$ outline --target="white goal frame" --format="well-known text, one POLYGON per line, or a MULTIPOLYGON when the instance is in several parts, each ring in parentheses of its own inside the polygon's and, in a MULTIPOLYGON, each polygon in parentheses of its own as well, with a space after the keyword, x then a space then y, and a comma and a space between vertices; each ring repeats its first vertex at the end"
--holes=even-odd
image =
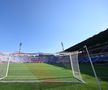
POLYGON ((7 59, 8 59, 7 63, 5 76, 1 77, 0 76, 0 80, 1 80, 7 77, 8 75, 9 70, 10 58, 10 54, 7 54, 7 59))
POLYGON ((68 57, 70 57, 70 61, 72 73, 74 77, 75 78, 81 82, 82 83, 86 83, 83 79, 81 75, 80 68, 79 68, 78 55, 78 54, 83 52, 79 51, 75 51, 73 52, 64 52, 59 54, 70 56, 68 57), (77 54, 77 65, 78 73, 80 78, 77 77, 75 73, 74 66, 73 68, 74 64, 73 66, 73 60, 72 55, 75 55, 73 54, 77 54))
MULTIPOLYGON (((79 81, 80 82, 67 81, 65 82, 78 83, 85 83, 85 81, 83 81, 80 71, 78 60, 77 59, 77 64, 78 74, 80 78, 77 77, 74 70, 73 64, 73 60, 72 55, 77 54, 82 52, 76 51, 74 52, 67 52, 52 54, 55 55, 60 55, 69 56, 70 62, 70 64, 72 72, 73 77, 79 81)), ((1 79, 0 77, 0 82, 34 82, 32 83, 37 82, 41 82, 39 81, 33 81, 35 80, 31 81, 24 81, 20 80, 16 81, 6 81, 2 79, 6 79, 4 78, 8 77, 9 67, 11 59, 11 56, 13 55, 9 54, 7 55, 8 59, 8 60, 6 68, 8 68, 6 70, 5 77, 4 75, 1 79)), ((59 81, 58 80, 58 82, 59 82, 59 81)), ((60 82, 61 82, 61 81, 60 80, 60 82)))

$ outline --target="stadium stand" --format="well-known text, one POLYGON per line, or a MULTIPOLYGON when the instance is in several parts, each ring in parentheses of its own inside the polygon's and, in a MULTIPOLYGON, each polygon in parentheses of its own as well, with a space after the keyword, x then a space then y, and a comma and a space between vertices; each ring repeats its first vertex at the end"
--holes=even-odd
POLYGON ((63 51, 66 52, 81 51, 82 51, 81 55, 79 55, 79 62, 83 62, 81 63, 85 62, 89 62, 87 55, 86 57, 86 52, 84 48, 83 48, 86 44, 87 46, 89 51, 93 62, 108 62, 108 29, 104 30, 106 31, 103 31, 98 34, 94 35, 94 36, 87 39, 69 48, 63 51))
MULTIPOLYGON (((101 32, 98 34, 94 35, 94 36, 87 39, 67 49, 62 52, 66 52, 67 54, 67 52, 82 51, 82 53, 80 53, 78 59, 79 57, 79 62, 81 63, 85 62, 89 62, 87 55, 87 53, 83 47, 86 45, 87 45, 89 52, 93 62, 95 63, 96 62, 108 62, 108 29, 105 29, 107 30, 101 32)), ((44 62, 45 63, 49 63, 59 65, 63 65, 64 67, 64 62, 67 63, 68 63, 67 57, 59 56, 60 55, 56 56, 52 54, 44 53, 26 53, 20 52, 20 55, 19 52, 15 52, 17 53, 12 53, 13 58, 11 62, 21 62, 30 63, 28 62, 35 63, 40 63, 44 62)))

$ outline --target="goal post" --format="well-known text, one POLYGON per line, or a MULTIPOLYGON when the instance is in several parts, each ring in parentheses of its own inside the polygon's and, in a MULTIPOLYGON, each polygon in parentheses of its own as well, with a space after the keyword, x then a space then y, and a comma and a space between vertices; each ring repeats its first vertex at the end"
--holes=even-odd
POLYGON ((97 85, 99 90, 101 90, 101 87, 100 82, 97 76, 97 74, 92 61, 89 51, 87 46, 85 45, 84 47, 87 53, 88 58, 90 62, 92 68, 96 81, 97 85))
POLYGON ((28 54, 24 54, 24 53, 19 55, 19 53, 11 54, 6 54, 0 55, 0 82, 4 81, 7 82, 63 82, 80 83, 85 83, 82 78, 80 71, 78 59, 78 54, 81 52, 75 51, 77 52, 72 52, 58 53, 40 54, 41 55, 28 54), (22 73, 23 72, 25 73, 22 73))
POLYGON ((85 83, 85 82, 82 78, 80 71, 79 63, 78 58, 78 54, 82 52, 76 51, 72 52, 65 52, 60 54, 68 55, 70 60, 71 68, 73 76, 73 77, 77 79, 83 83, 85 83))
POLYGON ((73 54, 70 54, 71 67, 72 69, 74 78, 78 79, 79 80, 84 83, 85 83, 82 78, 80 71, 78 59, 78 52, 77 52, 73 54))
POLYGON ((9 66, 10 60, 9 53, 3 53, 3 51, 0 55, 0 80, 1 80, 7 77, 8 76, 9 66))

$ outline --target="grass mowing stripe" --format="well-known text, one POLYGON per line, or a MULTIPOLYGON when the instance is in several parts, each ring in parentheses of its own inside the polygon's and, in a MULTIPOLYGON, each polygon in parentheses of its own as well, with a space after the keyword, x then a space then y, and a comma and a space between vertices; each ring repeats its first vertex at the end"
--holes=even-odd
MULTIPOLYGON (((69 81, 73 82, 77 80, 75 78, 74 80, 71 70, 66 69, 61 67, 56 66, 47 64, 45 63, 33 63, 31 64, 27 64, 28 66, 31 70, 37 77, 39 80, 43 80, 42 79, 47 81, 51 81, 52 79, 52 83, 54 81, 55 83, 55 79, 57 81, 69 81)), ((78 80, 77 81, 78 83, 78 80)))
POLYGON ((34 74, 30 71, 26 65, 27 64, 22 63, 18 63, 16 64, 15 62, 14 64, 10 64, 8 77, 4 79, 7 80, 31 80, 29 79, 33 80, 31 79, 37 79, 35 75, 34 77, 34 74), (14 76, 14 77, 13 78, 13 76, 14 76), (16 77, 15 78, 15 76, 16 76, 16 77), (29 77, 29 78, 28 79, 28 77, 29 77))
POLYGON ((76 82, 74 81, 78 82, 79 81, 71 76, 73 76, 71 70, 66 69, 61 67, 56 66, 43 63, 12 63, 14 64, 10 64, 8 78, 7 76, 4 80, 10 81, 9 80, 15 81, 13 80, 18 81, 16 80, 20 81, 25 80, 23 81, 27 80, 25 81, 30 80, 34 80, 35 82, 35 80, 50 82, 48 81, 57 82, 76 82))
MULTIPOLYGON (((0 83, 0 90, 98 90, 96 85, 95 82, 94 75, 93 77, 90 71, 91 66, 90 68, 87 64, 81 64, 80 66, 81 70, 84 80, 86 80, 86 84, 80 84, 66 83, 62 82, 64 83, 0 83)), ((104 65, 99 66, 101 65, 95 65, 96 70, 98 73, 102 71, 103 71, 103 74, 107 74, 108 76, 108 67, 104 67, 106 66, 104 65), (99 70, 98 67, 101 67, 99 70)), ((108 90, 108 78, 107 80, 105 79, 99 79, 101 80, 101 84, 102 90, 108 90)))

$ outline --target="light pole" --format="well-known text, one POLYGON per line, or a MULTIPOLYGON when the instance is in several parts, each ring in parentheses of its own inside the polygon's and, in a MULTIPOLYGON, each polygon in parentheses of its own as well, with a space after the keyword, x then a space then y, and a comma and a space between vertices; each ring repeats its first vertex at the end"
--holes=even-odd
POLYGON ((22 47, 22 43, 20 41, 19 46, 19 54, 20 54, 22 47))
POLYGON ((62 49, 64 52, 64 47, 63 42, 61 42, 62 49))

